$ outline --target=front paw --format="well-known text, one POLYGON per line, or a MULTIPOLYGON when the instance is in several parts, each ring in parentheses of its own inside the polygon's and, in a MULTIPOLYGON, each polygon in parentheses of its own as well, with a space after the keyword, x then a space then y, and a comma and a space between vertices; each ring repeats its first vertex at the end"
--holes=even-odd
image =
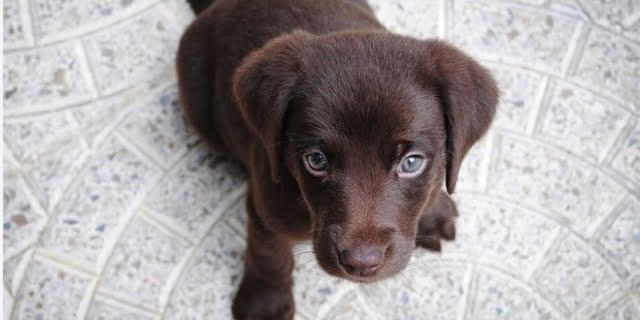
POLYGON ((420 246, 433 251, 441 251, 441 239, 454 240, 456 232, 455 223, 455 219, 458 214, 456 206, 452 199, 444 192, 441 190, 434 202, 423 214, 419 221, 418 230, 416 238, 416 245, 420 246))
POLYGON ((291 282, 279 284, 270 284, 251 276, 245 275, 239 289, 233 301, 232 312, 235 320, 288 320, 293 319, 295 311, 295 306, 292 291, 291 282))

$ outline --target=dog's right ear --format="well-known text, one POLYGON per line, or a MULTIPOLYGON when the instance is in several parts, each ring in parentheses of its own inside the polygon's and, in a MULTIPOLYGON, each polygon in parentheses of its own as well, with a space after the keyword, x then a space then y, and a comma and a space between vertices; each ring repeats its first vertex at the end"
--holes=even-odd
POLYGON ((303 41, 311 35, 304 32, 298 31, 291 34, 279 37, 269 42, 260 49, 253 52, 246 57, 235 71, 232 81, 232 90, 235 103, 243 119, 252 131, 263 143, 269 161, 272 177, 275 182, 279 181, 282 152, 283 122, 290 102, 293 97, 302 72, 302 55, 303 41))

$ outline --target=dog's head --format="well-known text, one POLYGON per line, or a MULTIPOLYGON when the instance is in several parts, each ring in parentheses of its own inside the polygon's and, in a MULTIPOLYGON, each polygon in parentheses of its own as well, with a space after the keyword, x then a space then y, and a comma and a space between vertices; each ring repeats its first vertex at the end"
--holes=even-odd
POLYGON ((355 281, 374 281, 394 274, 405 268, 414 247, 418 218, 433 199, 445 179, 448 192, 453 192, 462 160, 469 149, 486 131, 494 115, 498 96, 495 82, 486 70, 459 50, 440 41, 421 41, 385 33, 348 32, 322 36, 296 32, 275 39, 246 58, 236 72, 233 81, 234 98, 243 118, 265 147, 273 179, 277 181, 285 174, 290 175, 297 183, 312 220, 314 250, 319 263, 328 273, 355 281))

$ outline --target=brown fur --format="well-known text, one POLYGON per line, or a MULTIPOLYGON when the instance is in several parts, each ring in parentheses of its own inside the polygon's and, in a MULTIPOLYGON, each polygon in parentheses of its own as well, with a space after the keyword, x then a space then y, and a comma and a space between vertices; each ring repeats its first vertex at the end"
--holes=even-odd
MULTIPOLYGON (((192 126, 214 149, 241 161, 249 173, 248 208, 249 223, 244 277, 233 304, 233 316, 238 319, 292 319, 295 306, 291 292, 293 263, 291 247, 297 241, 311 239, 319 265, 332 275, 359 282, 371 282, 391 276, 404 269, 416 244, 432 250, 440 250, 440 239, 453 240, 455 235, 456 206, 441 188, 443 181, 449 193, 453 193, 462 160, 469 149, 487 130, 494 115, 498 97, 495 82, 487 71, 464 53, 441 41, 421 41, 389 33, 380 25, 364 0, 218 0, 203 10, 181 38, 177 62, 181 103, 192 126), (406 153, 417 150, 427 157, 426 169, 416 178, 400 178, 396 169, 406 153), (321 149, 329 161, 329 171, 323 178, 308 174, 300 156, 310 149, 321 149)), ((198 12, 212 1, 191 1, 193 8, 198 12)))

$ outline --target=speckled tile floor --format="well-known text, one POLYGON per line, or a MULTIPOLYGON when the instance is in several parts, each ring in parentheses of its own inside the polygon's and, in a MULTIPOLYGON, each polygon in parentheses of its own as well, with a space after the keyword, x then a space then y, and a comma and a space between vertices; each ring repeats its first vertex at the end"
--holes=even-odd
MULTIPOLYGON (((243 246, 243 175, 234 164, 208 153, 185 127, 177 106, 173 60, 180 33, 193 17, 183 0, 4 0, 4 26, 4 150, 4 319, 229 319, 229 303, 239 279, 243 246)), ((443 37, 462 47, 493 70, 502 88, 502 100, 494 127, 467 158, 456 198, 460 206, 459 237, 439 255, 418 251, 408 270, 390 281, 362 287, 328 277, 318 268, 310 254, 299 254, 295 289, 299 319, 640 319, 640 3, 636 0, 524 0, 520 1, 374 0, 379 17, 392 30, 422 38, 443 37)))

